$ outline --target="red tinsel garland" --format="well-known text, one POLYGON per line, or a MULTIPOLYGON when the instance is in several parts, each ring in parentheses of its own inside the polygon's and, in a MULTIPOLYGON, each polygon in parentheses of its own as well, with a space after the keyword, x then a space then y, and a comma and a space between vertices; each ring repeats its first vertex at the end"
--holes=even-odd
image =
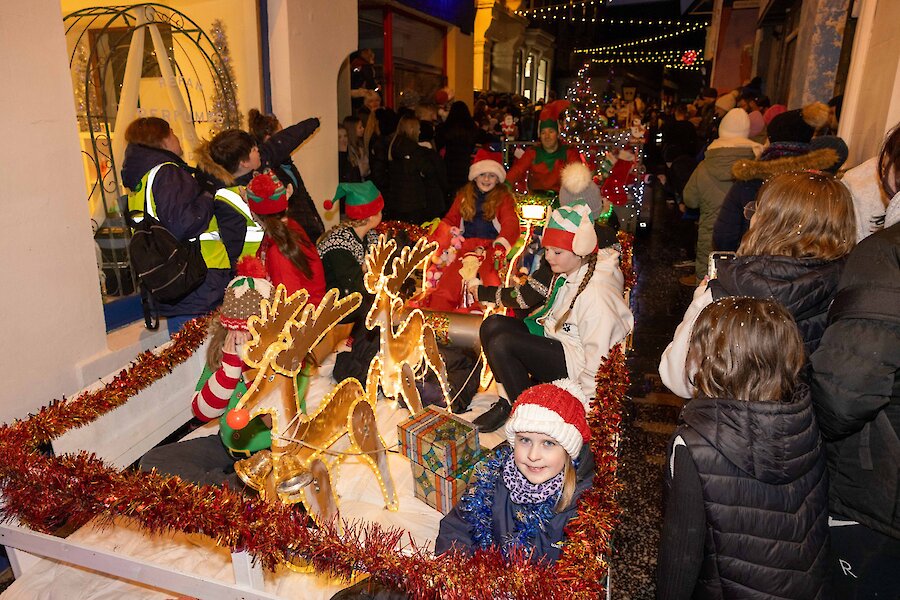
POLYGON ((87 453, 50 457, 39 452, 37 448, 73 427, 80 427, 119 406, 192 355, 205 337, 207 320, 199 319, 187 324, 160 355, 147 351, 100 390, 53 402, 28 419, 0 427, 0 491, 6 499, 0 513, 3 519, 16 518, 36 530, 50 532, 65 524, 77 527, 96 517, 131 517, 151 534, 175 530, 208 535, 224 548, 248 551, 270 570, 285 561, 298 560, 311 565, 316 571, 346 578, 357 572, 366 572, 381 583, 406 590, 413 598, 523 598, 596 597, 603 592, 611 530, 617 519, 616 443, 620 421, 620 406, 628 381, 623 352, 616 347, 599 370, 597 394, 589 416, 597 470, 593 487, 580 498, 577 517, 567 526, 569 540, 556 567, 532 563, 522 554, 507 562, 498 551, 477 552, 471 557, 454 551, 435 557, 415 546, 405 532, 371 523, 347 523, 342 535, 334 527, 306 528, 307 518, 289 505, 251 500, 232 490, 189 484, 179 478, 135 471, 120 472, 87 453), (412 552, 400 554, 395 548, 405 539, 412 552))
POLYGON ((425 228, 421 226, 400 221, 383 221, 375 228, 379 234, 384 233, 391 237, 395 236, 398 232, 402 231, 406 233, 411 243, 415 243, 421 238, 427 236, 428 232, 425 228))

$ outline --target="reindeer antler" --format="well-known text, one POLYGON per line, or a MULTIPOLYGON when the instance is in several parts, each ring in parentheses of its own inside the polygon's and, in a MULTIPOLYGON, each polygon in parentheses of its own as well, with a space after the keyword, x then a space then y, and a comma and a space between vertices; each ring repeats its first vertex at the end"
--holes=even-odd
POLYGON ((298 319, 288 324, 285 349, 279 353, 273 361, 273 370, 280 374, 292 377, 298 373, 305 357, 337 323, 352 312, 361 304, 362 298, 361 294, 355 292, 338 301, 339 289, 332 288, 325 295, 317 307, 307 305, 298 319))
POLYGON ((281 339, 289 323, 293 321, 303 308, 308 299, 308 293, 302 289, 289 296, 284 285, 279 284, 273 293, 271 300, 262 300, 260 304, 260 315, 252 315, 248 321, 248 329, 251 335, 251 339, 245 346, 245 362, 252 367, 261 368, 266 351, 271 345, 281 339))
POLYGON ((389 260, 396 251, 396 241, 393 239, 388 240, 385 234, 381 234, 378 239, 377 243, 370 249, 365 258, 367 270, 364 279, 364 284, 368 292, 374 294, 378 293, 378 282, 389 260))
POLYGON ((403 249, 399 257, 394 258, 393 265, 393 270, 388 279, 386 287, 389 294, 393 296, 397 295, 403 283, 409 276, 422 262, 430 257, 439 247, 437 242, 428 242, 427 238, 424 237, 419 239, 412 248, 406 247, 403 249))

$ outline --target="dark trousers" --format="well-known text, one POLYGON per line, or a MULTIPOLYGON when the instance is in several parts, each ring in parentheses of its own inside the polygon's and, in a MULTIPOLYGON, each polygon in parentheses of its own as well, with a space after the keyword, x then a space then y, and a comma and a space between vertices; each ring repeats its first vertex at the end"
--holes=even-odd
POLYGON ((497 381, 504 386, 510 402, 514 402, 522 391, 538 383, 546 383, 568 376, 563 346, 559 341, 530 333, 523 321, 510 317, 498 315, 492 315, 483 322, 480 329, 480 339, 488 363, 497 381))
POLYGON ((833 570, 834 597, 844 600, 895 599, 900 597, 900 540, 891 537, 861 525, 833 526, 829 528, 834 556, 833 570))

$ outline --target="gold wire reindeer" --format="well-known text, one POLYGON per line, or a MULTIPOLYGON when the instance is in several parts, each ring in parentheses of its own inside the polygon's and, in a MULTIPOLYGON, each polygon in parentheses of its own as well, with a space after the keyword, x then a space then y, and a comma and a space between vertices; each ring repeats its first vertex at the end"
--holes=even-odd
POLYGON ((364 278, 365 287, 375 298, 364 323, 369 330, 380 327, 380 349, 378 357, 381 369, 381 386, 385 396, 393 398, 403 395, 409 409, 414 413, 422 409, 414 383, 414 373, 423 368, 431 369, 436 375, 449 411, 450 404, 446 370, 433 329, 427 322, 421 310, 415 308, 403 319, 403 301, 399 295, 400 289, 405 280, 431 256, 438 247, 436 242, 430 243, 423 237, 412 248, 406 247, 396 256, 396 241, 382 235, 366 256, 367 271, 364 278))
POLYGON ((244 482, 268 500, 278 500, 289 504, 303 502, 308 512, 319 522, 332 521, 338 512, 327 455, 338 455, 338 461, 349 455, 358 455, 374 470, 389 510, 398 510, 398 499, 388 467, 385 443, 378 433, 374 412, 376 384, 368 381, 369 393, 353 378, 342 380, 323 400, 313 415, 302 415, 291 383, 312 350, 335 325, 359 306, 362 297, 357 292, 338 301, 338 289, 329 290, 317 308, 306 304, 307 295, 304 290, 288 297, 285 288, 279 284, 271 301, 261 302, 261 316, 251 316, 248 325, 252 338, 245 346, 245 361, 258 370, 253 382, 233 410, 244 424, 260 414, 269 414, 272 420, 271 450, 261 451, 235 464, 235 470, 244 482), (350 451, 335 453, 328 449, 346 434, 350 437, 350 451))

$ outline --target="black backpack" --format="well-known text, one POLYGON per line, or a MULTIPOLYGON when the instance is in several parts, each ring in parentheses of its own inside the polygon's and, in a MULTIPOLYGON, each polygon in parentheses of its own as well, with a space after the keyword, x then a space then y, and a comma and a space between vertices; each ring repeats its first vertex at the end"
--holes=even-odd
POLYGON ((140 215, 141 211, 130 211, 129 219, 133 234, 128 247, 131 264, 143 287, 147 290, 154 300, 173 305, 201 285, 205 278, 207 267, 200 250, 199 240, 180 242, 157 220, 145 214, 139 222, 134 221, 135 215, 140 215))

